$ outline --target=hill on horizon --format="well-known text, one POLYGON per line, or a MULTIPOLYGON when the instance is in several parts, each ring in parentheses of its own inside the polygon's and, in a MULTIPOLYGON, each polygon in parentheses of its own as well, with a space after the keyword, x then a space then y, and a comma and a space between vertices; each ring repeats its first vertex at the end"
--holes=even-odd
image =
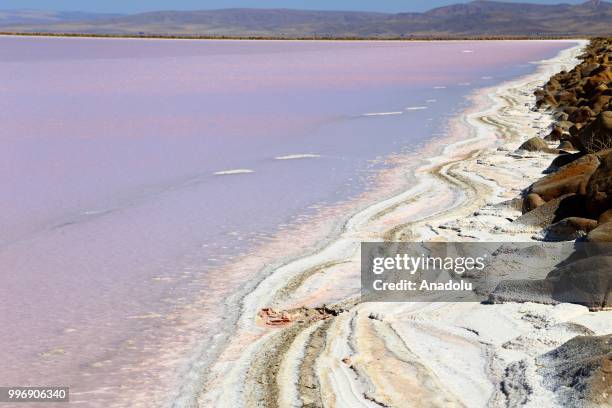
POLYGON ((30 10, 0 11, 0 31, 19 33, 51 33, 117 35, 261 37, 303 38, 308 37, 333 38, 400 38, 425 37, 514 36, 550 36, 561 37, 584 36, 612 36, 612 3, 599 0, 592 0, 576 5, 563 4, 549 5, 522 3, 509 3, 479 0, 471 2, 436 8, 423 13, 387 13, 344 11, 321 11, 282 9, 234 9, 179 11, 158 11, 127 15, 99 14, 72 12, 51 12, 30 10))

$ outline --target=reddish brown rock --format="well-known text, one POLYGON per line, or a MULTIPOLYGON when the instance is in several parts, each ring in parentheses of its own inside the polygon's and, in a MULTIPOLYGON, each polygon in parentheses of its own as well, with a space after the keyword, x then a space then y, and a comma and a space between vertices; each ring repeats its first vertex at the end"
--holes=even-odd
POLYGON ((598 87, 602 84, 606 84, 612 81, 612 73, 609 67, 601 67, 596 74, 588 78, 584 86, 584 92, 588 94, 594 94, 597 90, 598 87))
POLYGON ((610 101, 612 100, 612 96, 599 94, 592 98, 589 102, 589 103, 592 107, 593 112, 597 114, 601 112, 605 106, 607 106, 610 101))
POLYGON ((598 158, 594 155, 586 155, 560 168, 557 172, 550 174, 536 182, 529 188, 529 192, 537 194, 546 201, 568 194, 576 193, 583 194, 586 192, 586 187, 590 177, 595 171, 599 164, 598 158))
POLYGON ((282 326, 290 324, 293 320, 287 311, 277 311, 273 309, 269 308, 262 308, 258 314, 259 317, 265 325, 272 326, 282 326))
MULTIPOLYGON (((577 98, 573 90, 564 90, 555 94, 554 99, 557 103, 557 104, 566 105, 576 105, 577 103, 577 98)), ((553 106, 555 105, 550 105, 553 106)))
POLYGON ((596 228, 591 231, 587 236, 587 241, 591 242, 600 243, 612 243, 612 222, 607 222, 600 225, 596 228))
POLYGON ((557 106, 557 101, 553 95, 550 92, 546 91, 547 92, 542 92, 538 97, 537 101, 536 102, 536 106, 539 107, 546 106, 553 107, 557 106))
POLYGON ((599 114, 596 119, 584 128, 580 130, 579 134, 580 146, 576 146, 582 150, 591 153, 598 152, 598 151, 612 148, 612 111, 604 111, 599 114))
POLYGON ((593 112, 590 107, 584 106, 582 107, 581 107, 575 111, 570 115, 568 120, 575 123, 584 123, 590 120, 591 117, 595 116, 593 112))
POLYGON ((599 217, 598 222, 600 224, 604 224, 608 222, 612 221, 612 209, 606 211, 599 217))
POLYGON ((595 217, 597 217, 612 207, 612 153, 608 153, 606 157, 602 160, 600 165, 590 178, 586 187, 586 202, 587 210, 595 217))

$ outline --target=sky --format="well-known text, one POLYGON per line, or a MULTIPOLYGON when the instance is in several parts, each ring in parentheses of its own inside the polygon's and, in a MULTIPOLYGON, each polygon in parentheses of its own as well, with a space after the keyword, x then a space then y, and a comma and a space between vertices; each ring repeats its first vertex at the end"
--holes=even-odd
MULTIPOLYGON (((468 1, 462 0, 203 0, 64 0, 0 0, 0 9, 37 9, 48 10, 129 13, 158 10, 176 10, 209 9, 239 7, 260 8, 285 8, 331 10, 353 10, 391 12, 414 11, 425 11, 435 7, 468 1)), ((508 0, 508 1, 546 4, 569 3, 581 3, 586 0, 508 0)))

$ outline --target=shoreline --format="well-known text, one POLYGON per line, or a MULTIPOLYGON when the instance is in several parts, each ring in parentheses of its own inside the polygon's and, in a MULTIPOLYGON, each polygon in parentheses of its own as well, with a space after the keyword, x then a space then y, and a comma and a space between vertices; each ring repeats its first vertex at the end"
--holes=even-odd
MULTIPOLYGON (((196 256, 188 256, 178 262, 169 264, 168 272, 154 274, 151 279, 139 280, 134 280, 134 288, 148 291, 149 285, 156 289, 162 289, 165 296, 160 299, 162 303, 146 310, 136 312, 126 308, 126 316, 129 320, 117 320, 118 324, 112 326, 112 330, 107 333, 120 339, 120 349, 108 356, 100 353, 87 361, 88 365, 83 366, 83 371, 86 375, 82 380, 78 378, 74 380, 75 388, 78 384, 80 389, 75 391, 74 396, 82 401, 104 401, 115 402, 115 394, 118 398, 123 398, 123 404, 114 404, 114 406, 146 406, 159 402, 160 405, 171 405, 167 401, 172 401, 177 394, 184 395, 194 395, 201 387, 193 387, 197 391, 190 392, 189 386, 193 377, 207 369, 207 362, 214 358, 225 342, 222 338, 225 334, 231 336, 235 311, 238 309, 231 300, 241 298, 242 293, 250 291, 262 277, 260 273, 261 269, 252 268, 252 258, 248 260, 249 264, 245 265, 232 276, 227 276, 227 270, 219 266, 225 261, 205 263, 209 250, 202 249, 202 257, 198 246, 196 256), (142 331, 124 331, 120 324, 132 327, 143 327, 142 331), (104 383, 96 384, 96 378, 104 378, 104 383), (226 303, 231 305, 229 312, 223 309, 226 303), (204 297, 211 301, 206 304, 202 301, 204 297), (207 278, 209 274, 217 273, 218 269, 218 274, 207 278), (181 288, 180 294, 173 288, 181 288), (189 296, 179 297, 186 292, 189 296), (187 352, 181 353, 185 348, 187 352), (129 334, 123 337, 123 333, 129 334)), ((415 161, 405 158, 401 153, 415 149, 421 149, 429 138, 440 138, 444 136, 447 121, 453 115, 465 109, 467 95, 484 86, 502 82, 505 79, 511 79, 519 76, 518 72, 524 74, 533 72, 537 67, 533 64, 526 64, 522 61, 534 61, 552 56, 562 49, 569 46, 565 43, 546 43, 542 42, 526 43, 490 43, 474 44, 479 48, 488 49, 497 54, 499 50, 507 49, 512 53, 507 60, 511 66, 501 71, 480 67, 476 67, 478 75, 474 75, 474 86, 463 86, 459 78, 455 81, 450 81, 446 84, 436 80, 429 83, 424 91, 416 96, 408 95, 403 92, 394 92, 393 100, 402 104, 401 109, 405 106, 416 106, 422 104, 414 101, 436 96, 438 93, 446 96, 426 112, 421 112, 409 115, 423 117, 422 120, 409 118, 408 113, 400 119, 406 123, 402 127, 402 122, 398 122, 393 134, 398 135, 393 138, 395 147, 385 148, 378 146, 377 150, 386 152, 393 150, 400 153, 392 158, 389 166, 384 162, 384 158, 389 157, 388 153, 378 155, 370 154, 367 148, 361 150, 365 159, 372 158, 357 174, 359 178, 353 178, 365 186, 369 185, 364 181, 375 177, 381 168, 385 170, 403 160, 400 165, 405 169, 407 165, 416 164, 421 158, 417 157, 415 161), (439 85, 448 85, 456 88, 445 91, 437 91, 433 90, 439 85), (425 123, 431 116, 443 119, 429 123, 424 127, 425 123), (523 52, 523 47, 525 48, 524 52, 530 54, 528 59, 523 52), (419 127, 414 128, 409 125, 413 123, 419 127), (453 103, 450 103, 449 97, 453 97, 453 103), (487 77, 483 75, 494 75, 494 77, 487 77), (454 98, 457 94, 462 97, 454 98)), ((273 232, 265 235, 258 235, 260 239, 248 240, 256 246, 263 245, 267 252, 254 254, 266 267, 274 262, 282 262, 277 254, 284 255, 288 252, 309 251, 314 250, 313 245, 301 236, 295 237, 293 220, 299 223, 304 223, 304 227, 297 234, 304 231, 309 235, 313 235, 312 226, 309 222, 310 208, 309 206, 309 215, 282 219, 289 221, 285 224, 279 224, 282 236, 289 238, 283 246, 281 250, 271 251, 273 245, 267 245, 274 237, 273 232)), ((391 110, 395 109, 387 109, 387 102, 381 103, 384 109, 378 109, 374 100, 370 100, 366 93, 366 100, 354 102, 359 105, 367 105, 364 109, 341 109, 348 112, 347 121, 351 121, 346 129, 359 125, 367 120, 365 124, 373 129, 372 135, 363 137, 367 141, 370 137, 374 143, 378 143, 378 137, 387 138, 386 131, 384 135, 375 133, 379 125, 386 126, 387 119, 363 119, 353 120, 351 113, 359 114, 365 112, 373 112, 391 110), (368 108, 371 104, 376 106, 372 109, 368 108)), ((121 227, 132 225, 132 215, 136 216, 140 214, 140 205, 136 205, 133 210, 129 209, 122 213, 108 217, 92 217, 95 221, 84 225, 85 228, 94 232, 106 232, 105 226, 106 221, 121 220, 121 227)), ((332 227, 330 219, 343 219, 338 222, 338 226, 355 211, 352 205, 336 209, 335 213, 327 212, 327 208, 334 203, 330 199, 330 203, 322 202, 313 207, 312 213, 321 213, 326 218, 330 230, 332 227)), ((55 359, 71 363, 76 360, 71 358, 71 354, 79 356, 77 344, 81 344, 75 340, 87 339, 86 334, 81 334, 71 330, 68 334, 62 335, 61 340, 53 343, 68 344, 73 345, 72 350, 67 351, 64 357, 58 357, 55 359), (74 339, 74 343, 70 343, 74 339)), ((278 163, 280 162, 271 162, 273 155, 266 155, 261 168, 277 166, 277 168, 307 166, 305 168, 319 166, 319 161, 278 163)), ((183 241, 176 235, 161 236, 160 242, 163 250, 178 247, 182 243, 192 241, 183 241), (164 241, 177 243, 169 247, 163 244, 164 241)), ((234 168, 241 166, 215 166, 213 170, 205 172, 205 177, 220 183, 251 182, 243 178, 221 179, 212 177, 212 171, 219 169, 234 168)), ((92 67, 93 72, 98 72, 95 67, 99 64, 121 67, 114 59, 98 61, 98 58, 106 54, 102 53, 97 55, 94 59, 83 62, 84 66, 92 67)), ((343 159, 344 155, 354 151, 353 146, 346 146, 338 145, 337 151, 339 155, 329 156, 334 160, 343 159)), ((459 52, 472 47, 461 47, 461 43, 443 45, 430 44, 435 48, 453 49, 459 52)), ((143 257, 138 269, 144 271, 153 269, 145 266, 155 257, 153 253, 151 257, 143 257)), ((386 195, 380 195, 377 183, 376 190, 368 197, 377 201, 384 199, 386 195)), ((341 191, 355 191, 356 196, 363 190, 353 183, 347 183, 348 189, 341 191)), ((303 149, 287 149, 281 148, 284 152, 279 153, 301 153, 307 151, 303 149)), ((236 260, 242 262, 247 255, 246 252, 236 252, 236 260)), ((60 371, 67 376, 80 371, 64 369, 60 371)), ((139 64, 129 56, 125 66, 130 68, 132 62, 139 64)), ((117 310, 117 315, 123 314, 119 308, 109 309, 109 315, 117 310)), ((27 48, 35 48, 39 41, 33 40, 27 48)), ((163 202, 171 202, 173 195, 164 196, 163 202)), ((396 177, 388 175, 388 182, 392 183, 396 177)), ((91 345, 97 344, 94 327, 94 336, 91 345)), ((49 45, 56 42, 60 45, 61 39, 56 41, 49 40, 49 45)), ((239 240, 232 234, 228 241, 239 240)), ((15 47, 21 48, 17 39, 14 43, 15 47)), ((89 40, 76 40, 86 45, 89 40)), ((183 219, 179 212, 172 212, 179 215, 178 222, 183 219)), ((56 63, 52 60, 51 67, 57 67, 56 63)), ((301 173, 310 178, 312 173, 301 173)), ((123 280, 108 279, 110 281, 123 282, 123 280)), ((69 234, 73 229, 78 233, 75 227, 70 227, 69 234)), ((132 229, 139 234, 142 229, 132 229)), ((470 54, 466 60, 474 60, 470 54)), ((120 247, 127 248, 134 245, 124 245, 120 247)), ((179 198, 186 197, 181 192, 179 198)), ((331 239, 331 234, 323 237, 331 239)), ((127 278, 130 274, 120 274, 127 278)), ((257 172, 260 167, 253 167, 257 172)), ((446 72, 447 66, 441 69, 446 72)), ((381 217, 385 214, 378 214, 377 217, 381 217)), ((245 46, 252 43, 244 42, 245 46)), ((157 209, 157 199, 154 204, 157 209)), ((156 217, 161 220, 166 217, 156 217)), ((105 340, 99 343, 107 344, 105 340)), ((40 44, 47 41, 42 39, 40 44)), ((20 62, 13 66, 20 66, 20 62)), ((96 209, 92 207, 84 210, 96 209)), ((125 281, 132 282, 131 278, 125 281)), ((300 283, 295 280, 296 286, 300 283)), ((44 375, 43 369, 39 371, 44 375)), ((132 72, 128 69, 125 73, 132 72)), ((199 202, 192 199, 193 203, 199 202)), ((146 221, 144 216, 141 221, 146 221)), ((155 42, 161 46, 164 44, 155 42)), ((179 47, 179 43, 173 43, 179 47)), ((386 91, 380 94, 386 95, 386 91)), ((195 242, 196 246, 201 242, 195 242)), ((138 45, 135 41, 133 46, 138 45)), ((93 40, 91 46, 95 45, 93 40)), ((226 42, 228 46, 233 45, 226 42)), ((202 231, 200 227, 196 230, 202 231)), ((61 234, 63 230, 56 233, 61 234)), ((247 174, 246 178, 251 179, 247 174)), ((271 47, 274 43, 269 43, 271 47)), ((196 82, 197 77, 193 77, 196 82)), ((156 129, 151 129, 154 133, 156 129)), ((343 194, 338 194, 341 198, 343 194)), ((213 235, 212 240, 216 240, 213 235)), ((462 52, 459 57, 463 56, 462 52)), ((388 136, 392 135, 391 131, 388 136)), ((400 73, 400 77, 404 75, 400 73)), ((171 165, 168 169, 172 169, 171 165)))
POLYGON ((252 36, 176 35, 168 35, 110 34, 31 32, 0 32, 0 37, 70 38, 115 39, 158 40, 208 40, 231 41, 285 41, 289 42, 300 41, 326 42, 443 42, 484 41, 580 41, 599 37, 586 35, 574 36, 494 36, 443 36, 421 37, 314 37, 252 36))
MULTIPOLYGON (((553 122, 552 116, 543 112, 524 113, 527 103, 534 104, 533 91, 559 70, 573 67, 585 41, 565 50, 551 60, 541 61, 535 73, 493 87, 480 90, 471 98, 473 103, 464 114, 455 118, 450 139, 454 144, 439 148, 450 140, 437 141, 429 159, 416 170, 416 187, 359 211, 345 223, 338 239, 314 253, 277 267, 244 299, 236 334, 215 366, 199 400, 201 405, 238 406, 264 404, 276 406, 281 395, 283 406, 296 406, 312 399, 315 405, 324 402, 319 398, 342 398, 343 403, 363 405, 365 400, 377 401, 377 389, 384 385, 373 386, 375 374, 365 374, 359 370, 372 371, 373 362, 360 368, 353 362, 338 365, 363 345, 374 350, 377 331, 384 331, 381 352, 388 351, 388 343, 410 344, 381 318, 368 323, 382 327, 369 327, 359 316, 370 316, 376 305, 356 305, 355 295, 358 291, 358 243, 369 240, 490 240, 491 235, 481 224, 473 228, 478 234, 468 231, 475 221, 491 226, 491 216, 496 221, 521 212, 511 207, 497 208, 503 214, 469 218, 474 211, 496 205, 515 197, 529 182, 525 179, 536 180, 549 163, 550 155, 532 155, 529 167, 508 156, 508 151, 492 150, 501 144, 518 144, 536 134, 544 134, 553 122), (482 160, 497 161, 487 178, 478 176, 482 160), (459 136, 467 125, 471 136, 467 141, 459 136), (458 227, 450 224, 460 216, 466 224, 458 227), (359 321, 366 334, 359 336, 355 333, 359 321), (437 206, 426 203, 435 199, 444 203, 437 206), (362 396, 352 391, 361 386, 362 396), (503 174, 496 181, 495 174, 501 170, 503 174), (349 377, 357 375, 357 383, 349 377), (516 170, 528 170, 517 175, 516 170)), ((467 309, 476 309, 478 313, 523 313, 523 306, 515 305, 488 306, 487 312, 478 310, 482 305, 460 305, 451 314, 456 317, 467 309)), ((495 238, 509 240, 531 239, 534 231, 502 228, 495 238)), ((479 391, 494 395, 492 381, 501 374, 488 372, 489 380, 478 383, 479 391)), ((581 306, 571 305, 567 319, 584 314, 581 306)), ((450 305, 420 304, 415 309, 448 309, 450 305)), ((424 376, 435 378, 434 371, 419 361, 424 376)), ((447 394, 436 386, 425 398, 447 394)), ((551 306, 533 305, 534 310, 551 306)), ((483 401, 468 401, 481 406, 483 401)), ((462 394, 460 385, 455 392, 462 394)))

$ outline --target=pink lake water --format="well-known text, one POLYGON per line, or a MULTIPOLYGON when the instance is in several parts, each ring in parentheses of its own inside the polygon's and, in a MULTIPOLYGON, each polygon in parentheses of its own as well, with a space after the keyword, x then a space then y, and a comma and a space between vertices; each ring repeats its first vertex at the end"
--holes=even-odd
MULTIPOLYGON (((169 387, 166 401, 156 400, 142 406, 189 406, 184 394, 198 390, 176 388, 205 374, 205 367, 177 367, 194 358, 163 360, 171 345, 162 344, 158 333, 173 336, 177 311, 208 293, 202 277, 275 235, 282 228, 305 222, 320 208, 349 201, 368 188, 391 154, 414 151, 432 138, 443 137, 446 120, 466 107, 466 96, 476 89, 534 71, 533 61, 549 58, 574 44, 567 42, 399 42, 201 41, 0 37, 0 337, 0 385, 69 385, 74 406, 113 406, 116 394, 134 389, 169 387), (162 371, 174 381, 158 383, 162 371), (215 174, 234 170, 249 170, 231 174, 215 174)), ((202 333, 191 349, 205 349, 213 333, 202 333)))

